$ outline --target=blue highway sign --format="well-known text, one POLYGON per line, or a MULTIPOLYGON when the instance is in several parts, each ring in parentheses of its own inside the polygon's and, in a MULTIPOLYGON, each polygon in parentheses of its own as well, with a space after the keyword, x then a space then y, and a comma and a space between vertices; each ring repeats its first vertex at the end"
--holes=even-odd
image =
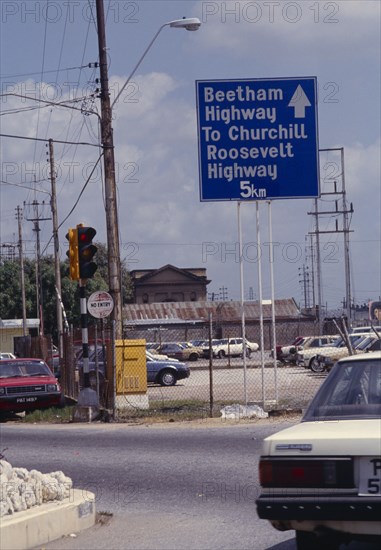
POLYGON ((319 197, 319 158, 317 112, 317 77, 294 78, 196 81, 199 157, 200 201, 233 200, 237 201, 319 197))

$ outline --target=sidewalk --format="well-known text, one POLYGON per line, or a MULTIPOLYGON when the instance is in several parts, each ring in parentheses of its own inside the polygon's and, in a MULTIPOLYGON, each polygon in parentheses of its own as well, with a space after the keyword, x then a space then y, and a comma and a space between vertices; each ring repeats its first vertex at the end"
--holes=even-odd
POLYGON ((85 496, 82 491, 77 489, 71 492, 71 496, 63 501, 57 501, 36 506, 21 512, 17 512, 10 516, 0 518, 0 550, 26 550, 43 545, 49 542, 71 534, 76 533, 93 526, 96 520, 95 501, 95 495, 87 491, 85 496))

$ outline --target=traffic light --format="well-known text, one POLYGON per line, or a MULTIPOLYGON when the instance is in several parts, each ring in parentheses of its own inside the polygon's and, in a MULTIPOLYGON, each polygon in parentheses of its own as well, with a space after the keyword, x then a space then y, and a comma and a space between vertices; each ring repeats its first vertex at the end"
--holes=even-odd
POLYGON ((79 280, 80 276, 79 272, 78 251, 78 235, 77 228, 70 228, 66 234, 66 238, 69 242, 69 249, 66 253, 69 259, 69 275, 71 280, 79 280))
POLYGON ((87 279, 92 278, 97 268, 96 263, 92 261, 93 257, 97 251, 97 247, 92 242, 97 230, 91 227, 85 227, 81 224, 77 225, 78 241, 78 253, 79 275, 79 279, 87 279))

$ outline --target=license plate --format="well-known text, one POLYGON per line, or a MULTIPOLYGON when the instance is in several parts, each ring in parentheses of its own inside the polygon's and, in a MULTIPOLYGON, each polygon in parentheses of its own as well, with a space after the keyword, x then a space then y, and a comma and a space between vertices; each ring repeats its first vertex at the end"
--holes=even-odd
POLYGON ((19 403, 33 402, 37 401, 37 397, 21 397, 16 399, 16 402, 19 403))
POLYGON ((379 457, 361 457, 359 460, 359 495, 381 495, 381 456, 379 457))

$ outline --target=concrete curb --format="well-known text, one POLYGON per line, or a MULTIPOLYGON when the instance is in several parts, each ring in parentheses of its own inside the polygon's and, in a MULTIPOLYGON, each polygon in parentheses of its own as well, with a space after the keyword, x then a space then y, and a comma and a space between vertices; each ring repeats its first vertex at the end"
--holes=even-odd
POLYGON ((95 494, 86 491, 85 495, 82 490, 75 489, 71 491, 70 497, 62 501, 56 501, 33 507, 25 511, 17 512, 11 516, 6 516, 0 519, 0 550, 28 550, 73 533, 77 533, 94 525, 96 520, 95 503, 95 494))

